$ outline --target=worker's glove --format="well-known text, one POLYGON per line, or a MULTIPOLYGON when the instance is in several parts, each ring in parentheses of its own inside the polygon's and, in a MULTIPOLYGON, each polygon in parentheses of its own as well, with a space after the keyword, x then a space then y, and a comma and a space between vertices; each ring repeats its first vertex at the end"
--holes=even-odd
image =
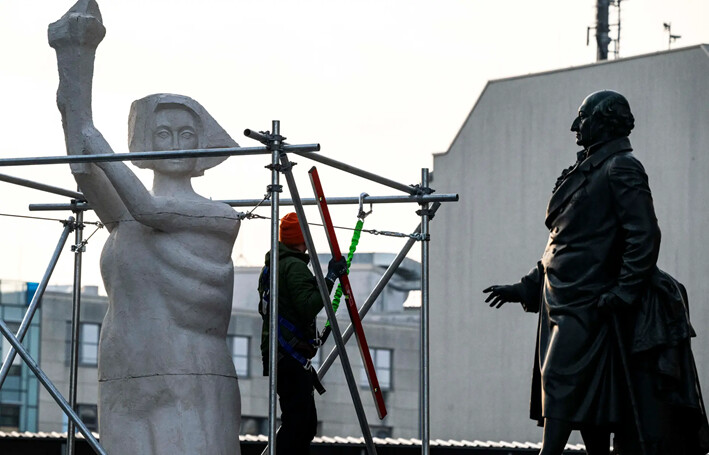
POLYGON ((597 303, 597 307, 600 314, 605 317, 609 317, 611 314, 616 313, 626 307, 626 303, 613 293, 611 292, 606 292, 600 296, 597 303))
POLYGON ((483 290, 484 293, 489 293, 489 295, 484 302, 489 303, 489 306, 499 308, 504 304, 508 302, 523 302, 523 284, 521 283, 511 285, 493 285, 483 290))
POLYGON ((347 274, 347 262, 344 256, 341 256, 340 259, 336 260, 334 258, 329 261, 328 268, 328 272, 325 278, 334 283, 340 276, 347 274))

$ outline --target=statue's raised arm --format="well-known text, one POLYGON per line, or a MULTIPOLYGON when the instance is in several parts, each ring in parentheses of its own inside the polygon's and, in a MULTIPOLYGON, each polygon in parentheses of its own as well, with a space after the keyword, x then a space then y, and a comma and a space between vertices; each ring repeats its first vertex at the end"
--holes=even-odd
MULTIPOLYGON (((97 154, 112 153, 112 149, 94 126, 93 121, 91 100, 95 53, 106 32, 98 6, 94 0, 80 0, 61 18, 49 26, 48 34, 49 44, 56 50, 59 76, 59 87, 57 93, 57 104, 61 114, 68 155, 97 154)), ((93 164, 71 164, 72 171, 81 189, 89 199, 96 203, 95 212, 111 231, 116 221, 126 217, 126 209, 101 170, 93 164)))

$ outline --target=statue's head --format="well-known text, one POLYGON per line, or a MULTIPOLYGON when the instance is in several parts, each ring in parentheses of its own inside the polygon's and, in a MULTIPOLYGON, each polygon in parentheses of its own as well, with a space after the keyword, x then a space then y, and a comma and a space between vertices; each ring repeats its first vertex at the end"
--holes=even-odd
MULTIPOLYGON (((154 94, 133 102, 129 113, 129 152, 137 152, 237 147, 238 145, 201 105, 191 98, 182 95, 166 94, 154 94)), ((153 169, 158 172, 178 171, 180 169, 189 169, 190 176, 202 176, 204 171, 224 161, 228 157, 207 157, 205 158, 188 158, 176 160, 142 160, 133 162, 137 167, 153 169)))
POLYGON ((576 132, 577 144, 586 148, 598 143, 621 137, 625 137, 629 135, 634 126, 634 119, 628 102, 624 96, 612 90, 601 90, 588 95, 583 101, 578 111, 578 116, 572 124, 571 131, 576 132))

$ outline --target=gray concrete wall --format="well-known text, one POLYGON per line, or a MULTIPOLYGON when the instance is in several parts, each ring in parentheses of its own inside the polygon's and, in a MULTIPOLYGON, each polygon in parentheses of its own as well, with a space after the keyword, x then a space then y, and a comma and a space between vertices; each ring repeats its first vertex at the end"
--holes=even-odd
POLYGON ((689 291, 693 323, 699 334, 693 346, 703 383, 709 385, 709 350, 703 349, 709 342, 709 279, 709 243, 704 229, 709 225, 709 77, 709 59, 706 45, 583 67, 489 82, 447 153, 434 157, 434 188, 440 193, 459 192, 460 203, 442 208, 432 223, 431 270, 432 436, 436 438, 541 441, 541 432, 527 416, 537 317, 523 312, 516 303, 495 311, 484 304, 482 289, 491 284, 515 282, 535 264, 543 252, 548 233, 543 225, 546 206, 555 180, 562 169, 574 163, 578 147, 569 129, 581 101, 588 93, 608 87, 627 96, 636 119, 636 127, 630 136, 636 155, 646 167, 663 236, 659 265, 685 283, 689 291))

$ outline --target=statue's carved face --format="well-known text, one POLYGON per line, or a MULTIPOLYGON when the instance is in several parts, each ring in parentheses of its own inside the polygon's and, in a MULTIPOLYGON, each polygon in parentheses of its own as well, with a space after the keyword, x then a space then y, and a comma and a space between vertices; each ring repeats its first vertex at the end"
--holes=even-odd
MULTIPOLYGON (((155 114, 155 126, 152 132, 152 143, 154 151, 184 150, 197 149, 199 144, 196 122, 192 114, 185 109, 175 108, 159 109, 155 114)), ((175 158, 177 159, 157 160, 152 167, 157 172, 169 174, 177 174, 190 173, 195 169, 196 159, 192 158, 175 158)))

